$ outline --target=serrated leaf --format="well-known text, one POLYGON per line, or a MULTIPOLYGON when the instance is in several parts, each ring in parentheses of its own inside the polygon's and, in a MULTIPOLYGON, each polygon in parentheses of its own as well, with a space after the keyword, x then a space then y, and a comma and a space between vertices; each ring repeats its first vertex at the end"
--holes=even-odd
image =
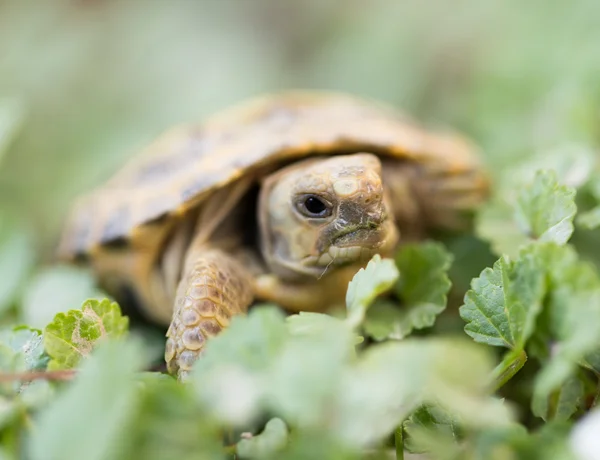
POLYGON ((401 306, 391 302, 381 301, 377 302, 368 310, 364 324, 365 333, 377 340, 390 339, 401 339, 407 336, 415 329, 420 329, 432 326, 437 316, 446 308, 447 296, 451 283, 447 275, 453 258, 440 243, 427 242, 420 244, 411 244, 404 247, 399 253, 396 259, 396 264, 401 274, 395 286, 396 294, 401 301, 401 306))
POLYGON ((543 242, 554 242, 558 244, 565 244, 573 233, 573 219, 577 209, 574 201, 575 195, 575 189, 559 184, 555 172, 550 170, 543 170, 537 172, 533 183, 522 190, 517 197, 515 209, 515 217, 523 232, 530 238, 543 242))
POLYGON ((263 432, 248 439, 243 439, 238 442, 236 450, 239 457, 243 459, 262 458, 267 458, 275 455, 276 453, 284 448, 288 439, 288 430, 286 425, 280 418, 274 418, 268 421, 263 432))
POLYGON ((518 188, 514 197, 502 195, 497 196, 482 208, 477 218, 477 233, 490 242, 496 253, 516 256, 521 247, 533 241, 552 242, 563 244, 567 242, 574 230, 573 221, 577 209, 575 203, 575 189, 558 183, 555 172, 550 170, 542 170, 537 172, 533 180, 530 184, 518 188))
POLYGON ((109 337, 118 339, 128 332, 129 319, 121 314, 118 304, 107 299, 100 301, 91 299, 83 303, 81 310, 71 310, 66 313, 58 313, 52 322, 45 327, 44 334, 44 347, 51 360, 47 366, 51 370, 73 368, 79 363, 80 359, 89 355, 98 342, 109 337))
POLYGON ((536 318, 540 311, 545 290, 545 274, 543 266, 534 249, 525 247, 520 253, 517 259, 513 263, 506 257, 501 257, 494 265, 493 269, 487 268, 472 283, 472 289, 466 293, 464 303, 459 310, 461 318, 466 322, 465 332, 479 342, 494 346, 501 346, 512 349, 522 350, 527 340, 533 332, 536 318))
POLYGON ((98 348, 97 353, 83 364, 76 380, 46 408, 36 416, 36 429, 31 433, 26 446, 31 460, 59 459, 64 460, 78 460, 84 458, 90 460, 118 459, 121 451, 128 440, 126 429, 133 418, 139 399, 135 374, 145 363, 142 345, 138 342, 118 341, 107 341, 98 348))
POLYGON ((55 315, 61 312, 76 308, 87 299, 94 299, 101 300, 107 297, 95 286, 95 281, 90 271, 68 266, 56 266, 43 270, 36 274, 28 284, 22 300, 22 315, 24 323, 36 327, 43 328, 52 321, 55 315))
POLYGON ((348 315, 346 320, 351 327, 355 328, 359 326, 364 319, 367 310, 374 300, 380 295, 391 289, 399 276, 399 272, 393 260, 389 259, 381 259, 380 255, 375 255, 365 268, 360 269, 349 284, 346 296, 346 304, 348 315))
POLYGON ((0 211, 0 278, 2 281, 0 284, 0 314, 4 313, 12 304, 18 296, 19 291, 22 287, 34 263, 33 241, 28 228, 21 222, 7 213, 0 211))

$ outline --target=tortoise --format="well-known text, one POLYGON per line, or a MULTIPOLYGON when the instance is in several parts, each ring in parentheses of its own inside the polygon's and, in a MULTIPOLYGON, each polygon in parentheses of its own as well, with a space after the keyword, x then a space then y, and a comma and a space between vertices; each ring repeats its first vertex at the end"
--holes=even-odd
POLYGON ((470 226, 473 210, 488 197, 488 181, 475 145, 457 133, 429 131, 385 103, 341 93, 316 91, 289 91, 257 97, 221 112, 200 123, 170 128, 102 186, 76 201, 61 240, 58 253, 63 259, 90 265, 104 289, 118 300, 133 295, 146 318, 167 328, 165 354, 168 371, 184 379, 204 349, 206 341, 227 326, 233 316, 244 314, 255 301, 273 302, 290 311, 322 311, 342 301, 350 278, 375 254, 390 255, 401 242, 421 239, 440 231, 461 231, 470 226))

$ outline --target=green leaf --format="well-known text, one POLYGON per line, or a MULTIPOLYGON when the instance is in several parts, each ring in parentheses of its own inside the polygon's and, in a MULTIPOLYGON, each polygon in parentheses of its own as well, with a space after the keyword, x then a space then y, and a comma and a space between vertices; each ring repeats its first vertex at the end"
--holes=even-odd
POLYGON ((288 437, 288 430, 286 425, 280 418, 273 418, 266 424, 262 433, 247 439, 240 440, 237 445, 237 453, 240 458, 264 458, 272 456, 285 447, 288 437))
POLYGON ((18 326, 10 330, 5 330, 0 333, 0 350, 1 364, 0 368, 5 371, 27 371, 44 369, 48 362, 48 356, 44 353, 43 340, 41 331, 24 326, 18 326))
POLYGON ((452 261, 452 256, 441 243, 427 242, 420 244, 411 244, 404 247, 399 253, 396 259, 396 264, 401 274, 395 286, 396 293, 403 305, 400 307, 391 302, 383 301, 376 302, 367 312, 364 324, 365 332, 376 340, 393 339, 401 339, 407 336, 415 329, 422 329, 433 325, 437 316, 446 308, 447 294, 451 286, 447 273, 452 261))
POLYGON ((193 372, 201 379, 203 374, 208 373, 226 363, 238 364, 247 370, 259 372, 267 368, 289 336, 283 312, 278 308, 271 306, 261 306, 251 310, 247 316, 237 316, 233 318, 230 325, 221 333, 207 342, 203 359, 198 361, 193 372))
POLYGON ((541 310, 543 297, 545 290, 545 279, 543 266, 534 248, 529 247, 522 250, 516 260, 512 262, 506 257, 501 257, 494 265, 493 269, 486 268, 479 277, 472 281, 472 289, 466 293, 464 303, 459 310, 462 319, 466 322, 465 332, 479 342, 494 346, 501 346, 513 349, 522 350, 534 330, 536 318, 541 310))
POLYGON ((600 349, 600 278, 594 266, 586 262, 579 261, 573 249, 569 247, 549 246, 544 249, 545 262, 549 269, 550 280, 552 287, 548 301, 548 326, 551 344, 550 358, 536 377, 532 407, 536 415, 545 416, 546 412, 543 408, 549 403, 544 401, 557 391, 565 381, 573 375, 578 365, 600 349))
POLYGON ((510 203, 503 198, 496 197, 481 207, 476 219, 477 234, 483 239, 489 241, 494 252, 499 255, 502 254, 513 256, 517 254, 520 247, 528 241, 517 224, 514 219, 514 210, 510 203))
POLYGON ((576 223, 582 228, 589 230, 597 229, 600 225, 600 206, 597 206, 589 211, 588 211, 577 216, 576 223))
POLYGON ((138 402, 135 413, 123 431, 126 442, 119 453, 119 460, 137 459, 154 460, 168 460, 225 459, 222 438, 222 427, 207 412, 206 408, 199 404, 195 397, 193 388, 189 385, 183 385, 172 378, 156 373, 144 373, 145 377, 142 385, 138 385, 138 402))
POLYGON ((251 310, 248 316, 238 316, 233 318, 228 328, 208 342, 202 359, 197 361, 191 373, 191 380, 200 401, 211 409, 212 413, 227 423, 238 424, 248 423, 258 413, 266 388, 261 384, 289 337, 283 314, 279 309, 271 306, 262 306, 251 310))
POLYGON ((536 173, 532 183, 518 188, 515 196, 509 193, 498 195, 480 210, 477 220, 477 232, 485 239, 490 241, 494 250, 499 254, 516 255, 522 246, 533 241, 552 242, 559 244, 565 244, 571 236, 574 230, 573 221, 577 209, 575 203, 575 190, 570 187, 558 184, 555 171, 541 170, 536 173))
POLYGON ((130 341, 109 341, 102 344, 90 359, 83 363, 76 380, 46 408, 35 417, 36 429, 32 431, 26 445, 30 459, 35 460, 57 459, 66 460, 78 460, 83 458, 90 460, 119 459, 131 433, 127 433, 127 428, 134 419, 136 409, 140 401, 135 373, 145 365, 143 349, 141 343, 130 341))
POLYGON ((28 284, 23 297, 22 314, 24 323, 32 326, 42 328, 52 321, 55 315, 61 312, 78 308, 85 300, 94 298, 100 300, 107 297, 95 285, 95 281, 90 271, 68 266, 56 266, 39 271, 28 284))
POLYGON ((0 280, 0 315, 10 308, 17 297, 33 265, 34 261, 33 241, 29 230, 20 221, 8 214, 0 211, 0 280))
POLYGON ((545 420, 567 421, 576 412, 581 405, 584 394, 584 386, 580 378, 576 376, 571 376, 566 379, 559 388, 550 394, 534 395, 532 402, 532 409, 534 414, 541 417, 545 420))
POLYGON ((524 188, 517 197, 515 218, 521 229, 528 237, 544 242, 554 242, 558 244, 565 244, 573 233, 573 219, 577 209, 574 201, 576 190, 559 184, 555 172, 550 170, 542 170, 537 173, 532 184, 524 188))
POLYGON ((458 420, 445 410, 433 405, 422 405, 403 423, 403 427, 406 434, 405 442, 405 446, 408 451, 415 453, 422 453, 435 451, 435 448, 441 444, 446 448, 457 450, 462 430, 459 425, 458 420))
POLYGON ((361 460, 365 459, 365 455, 358 449, 349 447, 337 438, 331 431, 314 429, 304 429, 296 431, 291 437, 287 446, 280 454, 274 456, 269 460, 277 460, 281 459, 290 460, 303 460, 316 459, 339 460, 361 460))
POLYGON ((581 364, 592 371, 598 376, 600 376, 600 348, 587 354, 582 361, 581 364))
POLYGON ((75 367, 82 357, 87 357, 99 341, 108 337, 117 338, 127 334, 129 322, 127 317, 122 316, 119 305, 107 299, 100 301, 91 298, 83 304, 81 310, 71 310, 66 313, 58 313, 52 322, 45 327, 44 334, 44 347, 51 359, 48 368, 53 370, 60 369, 69 369, 75 367))
POLYGON ((433 242, 427 242, 420 244, 410 244, 402 248, 396 259, 396 263, 401 275, 395 287, 396 293, 403 303, 412 307, 417 307, 424 304, 430 304, 438 308, 445 308, 448 292, 451 286, 447 273, 452 263, 452 256, 441 243, 433 242))
POLYGON ((437 339, 424 340, 408 339, 398 342, 387 342, 370 347, 362 356, 356 366, 347 374, 342 389, 336 393, 339 400, 338 430, 343 439, 350 445, 364 446, 381 440, 383 436, 391 432, 414 410, 420 405, 426 403, 437 405, 457 416, 465 426, 489 427, 507 424, 511 418, 510 410, 499 401, 489 397, 490 389, 486 382, 493 367, 490 356, 478 346, 463 340, 437 339), (356 413, 361 413, 361 417, 352 417, 356 413))
MULTIPOLYGON (((301 336, 312 335, 321 336, 336 328, 348 328, 347 324, 342 320, 333 316, 327 314, 311 312, 300 312, 297 314, 291 315, 286 319, 288 328, 291 335, 301 336)), ((361 343, 364 341, 363 337, 356 335, 355 338, 355 344, 361 343)))
POLYGON ((380 255, 375 255, 365 268, 360 269, 349 284, 346 297, 346 305, 348 314, 347 321, 350 326, 354 328, 358 327, 364 319, 367 310, 376 297, 391 289, 399 276, 399 272, 393 260, 389 259, 381 259, 380 255))
POLYGON ((344 391, 343 386, 346 373, 356 353, 354 348, 355 336, 351 329, 344 322, 344 327, 335 327, 308 335, 294 335, 284 343, 265 377, 269 383, 268 397, 270 410, 283 418, 291 426, 310 428, 318 427, 332 416, 337 413, 339 401, 332 396, 344 391))

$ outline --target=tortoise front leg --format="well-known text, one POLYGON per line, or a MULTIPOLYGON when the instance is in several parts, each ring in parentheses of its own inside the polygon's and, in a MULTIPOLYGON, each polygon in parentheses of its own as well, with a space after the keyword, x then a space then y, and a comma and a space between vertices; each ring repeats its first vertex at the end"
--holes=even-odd
POLYGON ((243 265, 226 252, 216 249, 210 249, 203 252, 195 251, 198 257, 189 259, 177 290, 172 321, 167 334, 165 357, 169 373, 176 374, 180 380, 186 377, 193 364, 203 351, 207 339, 217 334, 228 325, 231 317, 238 314, 245 314, 253 300, 253 287, 252 276, 243 265))

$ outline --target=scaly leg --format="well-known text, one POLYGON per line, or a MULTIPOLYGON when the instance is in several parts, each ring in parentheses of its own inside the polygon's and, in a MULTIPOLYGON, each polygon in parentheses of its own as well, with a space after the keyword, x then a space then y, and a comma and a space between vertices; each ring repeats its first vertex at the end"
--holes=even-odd
POLYGON ((253 300, 253 280, 251 275, 243 265, 226 252, 216 249, 207 249, 203 251, 194 251, 194 255, 189 258, 183 273, 183 277, 178 286, 172 322, 167 333, 168 338, 165 351, 165 358, 169 372, 177 375, 180 380, 186 377, 193 364, 202 353, 207 339, 217 334, 228 325, 231 317, 238 314, 245 314, 253 300))

